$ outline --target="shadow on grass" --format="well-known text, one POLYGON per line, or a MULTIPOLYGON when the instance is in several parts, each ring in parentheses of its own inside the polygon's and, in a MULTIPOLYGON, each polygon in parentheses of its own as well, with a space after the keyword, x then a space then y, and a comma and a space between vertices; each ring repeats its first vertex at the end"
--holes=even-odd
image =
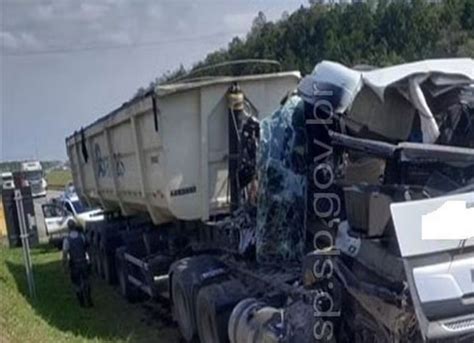
MULTIPOLYGON (((135 341, 137 331, 143 331, 140 324, 144 321, 142 312, 138 306, 131 306, 125 303, 112 289, 101 282, 92 281, 94 303, 96 307, 85 309, 79 307, 70 282, 68 273, 64 271, 60 260, 51 258, 39 263, 35 263, 33 268, 37 294, 37 299, 33 300, 29 296, 24 265, 9 261, 5 262, 9 271, 15 280, 18 289, 28 301, 39 316, 51 326, 56 328, 63 332, 68 332, 84 338, 96 338, 100 340, 112 340, 135 341)), ((34 255, 47 253, 41 249, 35 251, 34 255)))
POLYGON ((58 251, 60 250, 56 247, 55 247, 48 243, 41 243, 34 247, 33 254, 41 254, 39 255, 52 253, 58 251))

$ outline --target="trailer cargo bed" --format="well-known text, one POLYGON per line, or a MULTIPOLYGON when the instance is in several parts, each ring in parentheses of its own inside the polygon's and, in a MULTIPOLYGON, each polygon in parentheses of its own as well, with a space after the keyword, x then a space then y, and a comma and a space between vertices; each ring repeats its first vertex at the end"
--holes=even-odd
POLYGON ((187 220, 206 219, 214 213, 225 210, 229 206, 228 177, 228 123, 226 93, 233 83, 238 82, 247 99, 260 119, 272 113, 283 97, 295 89, 300 77, 298 71, 263 75, 239 77, 223 77, 197 82, 159 86, 151 93, 133 100, 66 139, 74 180, 78 194, 91 205, 99 206, 109 211, 120 210, 123 215, 147 212, 155 224, 165 223, 175 219, 187 220))

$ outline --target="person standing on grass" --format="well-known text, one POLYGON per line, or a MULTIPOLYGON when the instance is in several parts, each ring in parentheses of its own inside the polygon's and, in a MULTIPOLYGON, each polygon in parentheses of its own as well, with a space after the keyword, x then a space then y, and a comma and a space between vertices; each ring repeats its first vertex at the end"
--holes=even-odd
POLYGON ((63 265, 66 270, 69 265, 70 277, 78 300, 81 307, 92 307, 93 305, 91 297, 91 288, 89 280, 89 257, 87 251, 87 242, 82 230, 74 221, 70 220, 68 223, 69 234, 63 239, 63 265))

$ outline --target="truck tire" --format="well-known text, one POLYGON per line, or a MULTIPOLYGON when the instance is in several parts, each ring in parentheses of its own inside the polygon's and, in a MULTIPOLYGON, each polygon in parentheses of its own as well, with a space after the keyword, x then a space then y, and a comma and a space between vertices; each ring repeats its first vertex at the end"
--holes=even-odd
POLYGON ((150 274, 155 275, 167 274, 173 261, 174 260, 170 257, 166 255, 158 255, 154 257, 149 259, 147 263, 148 263, 148 269, 150 273, 150 274))
POLYGON ((199 314, 197 322, 198 335, 201 342, 207 342, 220 343, 229 342, 228 331, 228 325, 230 316, 236 304, 243 299, 247 297, 247 292, 242 284, 237 280, 230 280, 222 283, 218 283, 209 285, 200 289, 197 297, 196 306, 196 313, 199 314))
POLYGON ((173 305, 173 316, 185 341, 192 342, 197 333, 196 318, 196 309, 195 305, 198 292, 201 287, 210 283, 223 280, 225 273, 225 265, 214 257, 205 255, 201 255, 180 260, 174 263, 170 268, 171 286, 171 297, 173 305))
POLYGON ((108 284, 113 285, 117 283, 117 277, 115 268, 115 264, 112 257, 112 254, 109 253, 106 248, 105 245, 101 245, 100 248, 100 257, 103 275, 104 280, 108 283, 108 284))
POLYGON ((99 258, 98 253, 96 248, 91 246, 90 251, 91 263, 94 274, 95 275, 100 278, 102 276, 100 275, 99 258))
POLYGON ((128 281, 128 274, 127 265, 124 256, 126 249, 125 247, 120 247, 122 248, 117 249, 115 263, 116 261, 117 274, 119 286, 120 293, 128 302, 133 303, 137 302, 140 298, 140 294, 138 289, 128 281))
POLYGON ((117 283, 117 277, 115 263, 115 252, 117 248, 123 245, 123 241, 120 233, 123 229, 124 223, 122 219, 116 218, 103 222, 98 229, 100 235, 99 250, 102 274, 104 279, 108 284, 113 285, 117 283))
POLYGON ((104 277, 102 266, 101 258, 100 256, 99 249, 96 249, 95 260, 95 267, 97 275, 100 279, 103 279, 104 277))
POLYGON ((97 259, 96 263, 97 263, 98 276, 103 280, 105 280, 104 263, 105 265, 104 260, 103 251, 101 248, 100 242, 96 247, 96 253, 97 259))
POLYGON ((103 273, 101 259, 99 245, 100 247, 100 239, 98 234, 96 230, 92 243, 91 248, 91 253, 93 257, 96 274, 99 278, 103 278, 103 273))
POLYGON ((172 281, 173 307, 173 312, 175 320, 178 322, 179 329, 185 341, 190 342, 192 341, 195 335, 196 327, 193 311, 193 308, 189 294, 190 292, 180 279, 178 276, 174 276, 172 281))

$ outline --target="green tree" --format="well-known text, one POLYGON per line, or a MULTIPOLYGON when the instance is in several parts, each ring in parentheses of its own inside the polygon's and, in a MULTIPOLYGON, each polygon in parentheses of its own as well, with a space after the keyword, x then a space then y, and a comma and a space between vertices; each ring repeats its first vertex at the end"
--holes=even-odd
MULTIPOLYGON (((308 7, 302 6, 291 14, 286 13, 276 22, 268 21, 263 11, 258 12, 245 39, 236 37, 231 40, 226 48, 209 53, 205 59, 195 64, 191 69, 193 73, 199 68, 228 61, 253 58, 280 60, 283 70, 299 70, 303 73, 309 73, 319 61, 326 59, 337 61, 347 65, 366 64, 381 66, 429 58, 468 56, 474 56, 474 0, 445 0, 440 3, 434 4, 425 0, 381 0, 351 5, 339 5, 327 6, 316 0, 311 0, 308 7)), ((193 76, 212 75, 239 75, 275 71, 275 66, 250 64, 245 66, 240 64, 212 69, 193 74, 193 76)), ((186 71, 182 66, 176 70, 168 72, 156 80, 153 85, 185 75, 186 71)), ((147 90, 143 88, 140 93, 147 90)))

